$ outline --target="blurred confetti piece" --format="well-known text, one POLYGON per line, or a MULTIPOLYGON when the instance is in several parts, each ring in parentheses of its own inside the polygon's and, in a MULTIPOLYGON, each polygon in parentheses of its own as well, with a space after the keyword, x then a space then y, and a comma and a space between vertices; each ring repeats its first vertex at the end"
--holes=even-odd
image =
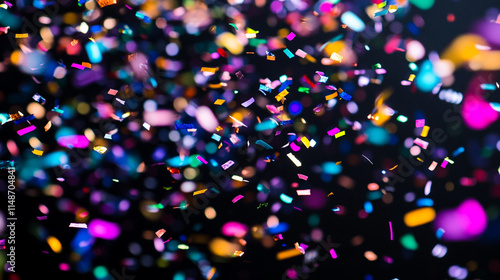
POLYGON ((238 195, 232 199, 232 203, 235 203, 240 200, 245 196, 242 195, 238 195))
POLYGON ((109 95, 113 95, 113 96, 117 94, 118 92, 118 90, 113 89, 109 89, 108 92, 109 95))
POLYGON ((415 125, 415 127, 424 127, 425 125, 425 119, 417 119, 415 125))
POLYGON ((423 140, 419 138, 417 138, 414 140, 414 144, 418 145, 419 146, 424 149, 428 149, 427 148, 429 144, 428 142, 423 140))
POLYGON ((97 0, 98 5, 102 8, 103 7, 104 7, 115 4, 118 2, 115 0, 97 0))
POLYGON ((99 219, 95 219, 90 222, 88 226, 90 235, 98 238, 110 240, 116 239, 120 234, 121 231, 120 226, 114 223, 99 219))
POLYGON ((43 155, 43 151, 41 150, 36 150, 36 149, 31 152, 36 155, 41 156, 43 155))
POLYGON ((305 189, 307 190, 299 190, 295 191, 297 192, 297 195, 302 196, 307 196, 311 195, 311 190, 309 189, 305 189))
POLYGON ((155 233, 158 238, 161 238, 164 234, 165 232, 166 234, 166 230, 164 229, 158 229, 160 230, 156 231, 156 233, 155 233))
POLYGON ((255 100, 253 97, 248 100, 242 103, 241 105, 246 108, 247 107, 254 103, 255 101, 255 100))
POLYGON ((70 223, 69 227, 74 228, 87 228, 87 224, 85 223, 70 223))
POLYGON ((47 238, 47 242, 54 253, 60 253, 62 250, 62 246, 60 242, 56 237, 50 236, 47 238))
POLYGON ((28 33, 22 33, 21 34, 17 34, 16 33, 15 38, 27 38, 28 37, 28 33))
POLYGON ((393 230, 391 221, 389 221, 390 236, 390 240, 393 240, 393 230))
POLYGON ((341 15, 341 22, 346 25, 351 29, 356 32, 360 32, 364 30, 365 29, 365 25, 363 21, 356 15, 352 12, 348 11, 341 15))
POLYGON ((204 158, 199 155, 196 157, 199 161, 200 161, 205 164, 209 164, 208 163, 204 158))
POLYGON ((333 248, 330 250, 330 254, 333 259, 336 259, 337 258, 337 254, 333 248))
POLYGON ((481 88, 484 90, 495 90, 498 88, 493 84, 481 84, 481 88))
POLYGON ((428 126, 424 126, 420 136, 423 137, 427 137, 430 127, 428 126))
POLYGON ((144 128, 149 131, 151 127, 151 125, 145 122, 144 121, 143 126, 144 128))
POLYGON ((226 101, 223 99, 218 99, 213 103, 216 105, 221 105, 226 101))
POLYGON ((431 222, 435 219, 436 215, 436 213, 434 209, 430 207, 423 207, 409 212, 404 215, 404 221, 407 227, 414 227, 422 225, 431 222))
POLYGON ((297 256, 302 255, 302 253, 296 249, 294 247, 293 249, 289 249, 282 251, 281 251, 277 253, 276 258, 278 260, 282 260, 290 258, 297 256))
POLYGON ((292 162, 298 167, 302 166, 301 162, 291 153, 288 153, 287 155, 292 162))
POLYGON ((107 148, 103 146, 97 146, 93 147, 93 150, 101 154, 104 154, 107 150, 107 148))
POLYGON ((424 195, 426 196, 430 194, 432 183, 432 181, 428 181, 425 186, 424 191, 424 195))
POLYGON ((284 202, 288 204, 292 203, 293 199, 293 198, 286 195, 282 193, 280 196, 280 199, 284 202))
POLYGON ((399 115, 397 118, 397 121, 404 123, 408 121, 408 118, 407 117, 403 115, 399 115))
POLYGON ((73 63, 72 62, 71 67, 76 68, 82 70, 86 69, 85 68, 85 67, 79 64, 73 63))
POLYGON ((330 59, 336 62, 341 63, 343 59, 343 56, 335 52, 333 52, 330 57, 330 59))
POLYGON ((307 180, 308 178, 308 176, 301 174, 297 174, 300 179, 307 180))
POLYGON ((338 93, 336 92, 333 93, 326 96, 325 97, 326 101, 330 100, 338 96, 338 93))
POLYGON ((299 251, 301 254, 305 254, 305 249, 300 246, 298 242, 296 242, 295 244, 294 242, 295 249, 299 251))
POLYGON ((26 134, 35 130, 37 128, 33 125, 27 127, 17 131, 18 135, 21 136, 26 134))
POLYGON ((433 171, 434 171, 438 164, 438 162, 434 161, 433 161, 429 167, 428 170, 433 171))
POLYGON ((209 132, 215 132, 217 127, 219 126, 219 122, 214 114, 211 109, 205 106, 200 106, 196 111, 196 119, 200 125, 203 129, 209 132))

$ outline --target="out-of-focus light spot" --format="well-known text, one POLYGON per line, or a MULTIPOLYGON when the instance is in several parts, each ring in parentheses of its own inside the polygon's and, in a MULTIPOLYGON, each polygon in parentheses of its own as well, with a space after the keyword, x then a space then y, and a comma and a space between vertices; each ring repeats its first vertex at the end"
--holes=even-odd
POLYGON ((418 249, 418 244, 414 237, 411 233, 409 233, 402 236, 401 235, 400 241, 403 247, 409 250, 413 250, 414 251, 418 249))
POLYGON ((212 220, 213 219, 216 217, 216 213, 215 209, 211 207, 207 207, 204 212, 204 213, 207 218, 208 219, 212 220))
POLYGON ((299 102, 301 101, 292 101, 289 106, 288 109, 290 110, 288 110, 291 115, 298 115, 302 112, 302 108, 303 108, 301 103, 299 102))
POLYGON ((104 239, 106 239, 110 240, 115 239, 119 236, 120 232, 120 228, 117 224, 110 222, 98 219, 94 219, 89 223, 88 228, 92 236, 104 239))
POLYGON ((422 63, 422 64, 418 73, 415 79, 415 83, 418 89, 424 92, 431 92, 433 89, 440 81, 439 77, 434 73, 433 68, 431 61, 427 60, 422 63))
POLYGON ((109 274, 107 268, 103 266, 98 266, 94 268, 93 272, 94 276, 98 279, 105 279, 109 274))
POLYGON ((422 149, 418 146, 412 146, 410 149, 410 154, 413 156, 418 156, 420 154, 421 150, 422 149))
POLYGON ((381 127, 375 127, 373 126, 366 129, 365 133, 368 137, 367 136, 367 141, 372 144, 377 146, 381 146, 386 145, 389 141, 390 138, 387 130, 381 127))
POLYGON ((374 261, 378 259, 378 257, 374 252, 370 251, 366 251, 364 254, 364 257, 368 260, 370 261, 374 261))
POLYGON ((436 244, 432 250, 432 255, 438 258, 441 258, 445 256, 447 252, 447 247, 443 245, 439 244, 436 244))
POLYGON ((333 175, 339 174, 342 170, 342 166, 339 164, 334 163, 336 162, 324 162, 322 166, 323 173, 333 175))
POLYGON ((230 221, 223 225, 222 229, 222 233, 227 236, 243 237, 247 232, 249 227, 241 223, 233 221, 230 221))
POLYGON ((410 227, 414 227, 422 225, 430 222, 434 220, 436 213, 434 209, 430 207, 423 207, 425 208, 420 208, 409 212, 405 214, 404 219, 406 226, 410 227))
POLYGON ((174 56, 178 54, 179 50, 179 46, 175 43, 169 43, 166 47, 166 53, 170 56, 174 56))
POLYGON ((406 46, 407 49, 406 54, 406 59, 411 62, 413 62, 417 61, 421 59, 425 56, 425 48, 419 41, 413 40, 409 42, 408 42, 406 46))
POLYGON ((47 242, 54 253, 60 253, 62 250, 62 246, 60 242, 56 237, 50 236, 47 238, 47 242))
POLYGON ((364 23, 357 15, 350 11, 348 11, 341 15, 341 22, 346 25, 354 31, 356 32, 360 32, 364 30, 365 29, 365 25, 364 23))
POLYGON ((488 127, 498 119, 499 113, 492 108, 490 104, 479 96, 475 94, 467 94, 464 100, 462 108, 462 114, 465 124, 469 127, 476 130, 482 130, 488 127))
POLYGON ((190 193, 196 190, 196 184, 194 182, 190 181, 186 181, 182 183, 180 187, 181 191, 186 193, 190 193))
POLYGON ((102 60, 102 55, 98 45, 97 44, 97 43, 92 42, 88 42, 85 47, 91 63, 100 63, 102 60))
POLYGON ((441 239, 449 241, 462 241, 474 239, 481 235, 485 230, 487 226, 487 215, 480 203, 473 199, 467 199, 455 209, 447 210, 440 212, 434 224, 435 228, 440 228, 445 231, 441 239))
POLYGON ((57 141, 59 145, 64 147, 71 148, 84 148, 88 147, 89 143, 89 140, 83 135, 70 135, 66 136, 62 136, 57 138, 57 141))
POLYGON ((419 8, 419 9, 426 10, 430 9, 434 4, 435 2, 435 0, 409 0, 409 2, 419 8))

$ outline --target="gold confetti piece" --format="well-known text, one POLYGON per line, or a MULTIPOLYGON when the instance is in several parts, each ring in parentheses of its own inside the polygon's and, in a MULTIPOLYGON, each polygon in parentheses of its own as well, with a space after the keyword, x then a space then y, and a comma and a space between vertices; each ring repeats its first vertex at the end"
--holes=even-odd
POLYGON ((244 252, 242 251, 238 251, 238 250, 234 252, 233 255, 234 256, 239 257, 243 256, 244 252))
POLYGON ((47 131, 51 128, 52 124, 50 120, 46 125, 45 124, 44 130, 47 131))
POLYGON ((338 165, 342 163, 342 161, 338 161, 337 163, 336 161, 336 165, 338 165))
POLYGON ((409 212, 404 215, 404 223, 409 227, 414 227, 422 225, 430 222, 434 220, 436 213, 434 209, 430 207, 423 207, 409 212))
POLYGON ((332 191, 331 193, 329 193, 327 197, 332 196, 330 195, 334 195, 334 194, 332 191))
POLYGON ((221 105, 226 101, 223 99, 218 99, 213 103, 216 105, 221 105))
POLYGON ((398 8, 397 5, 390 5, 388 9, 389 11, 389 13, 393 13, 397 11, 398 8))
POLYGON ((339 93, 335 92, 329 95, 325 96, 326 101, 327 101, 334 98, 338 96, 338 94, 339 93))
POLYGON ((285 89, 277 95, 275 97, 277 101, 281 101, 284 97, 288 95, 290 93, 285 89))
POLYGON ((16 33, 15 38, 27 38, 28 37, 28 33, 22 33, 21 34, 17 34, 16 33))
POLYGON ((95 43, 95 39, 93 37, 89 37, 89 40, 95 43))
POLYGON ((201 70, 203 72, 207 72, 214 73, 219 70, 219 67, 202 67, 201 70))
POLYGON ((267 60, 274 61, 275 61, 275 56, 271 56, 267 55, 267 60))
POLYGON ((103 7, 104 7, 115 4, 118 2, 115 0, 97 0, 98 5, 102 8, 103 7))
POLYGON ((428 126, 424 126, 423 131, 422 129, 421 136, 423 137, 427 137, 430 127, 428 126))
POLYGON ((330 59, 335 61, 339 63, 341 63, 343 59, 343 58, 344 57, 339 54, 335 52, 333 52, 330 57, 330 59))
POLYGON ((416 75, 412 74, 410 75, 408 80, 411 82, 414 80, 415 76, 416 75))
POLYGON ((77 39, 73 39, 70 44, 73 46, 77 45, 78 44, 78 40, 77 39))
POLYGON ((107 150, 107 148, 103 146, 95 146, 93 149, 101 154, 104 154, 107 150))
POLYGON ((220 131, 224 129, 220 126, 219 125, 216 129, 216 131, 220 131))
POLYGON ((317 61, 314 57, 308 54, 307 54, 305 58, 310 62, 312 63, 316 63, 317 61))
POLYGON ((423 160, 418 157, 417 156, 417 160, 420 160, 418 161, 423 162, 423 160))
POLYGON ((87 68, 91 69, 91 64, 86 62, 82 62, 81 65, 87 68))
POLYGON ((399 166, 397 165, 395 165, 395 166, 389 169, 389 170, 393 170, 399 166))
POLYGON ((43 154, 43 151, 39 150, 36 150, 36 149, 31 152, 34 154, 40 156, 43 154))
POLYGON ((193 193, 193 196, 200 194, 202 194, 207 191, 207 189, 204 189, 196 191, 193 193))

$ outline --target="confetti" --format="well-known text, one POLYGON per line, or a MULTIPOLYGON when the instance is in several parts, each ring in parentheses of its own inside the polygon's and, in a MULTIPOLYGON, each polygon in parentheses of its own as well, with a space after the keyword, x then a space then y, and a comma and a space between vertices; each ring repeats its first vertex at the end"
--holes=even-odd
POLYGON ((240 200, 245 196, 241 195, 237 195, 236 197, 232 199, 232 203, 235 203, 240 200))
POLYGON ((74 228, 87 228, 87 224, 85 223, 71 223, 69 226, 69 227, 74 228))

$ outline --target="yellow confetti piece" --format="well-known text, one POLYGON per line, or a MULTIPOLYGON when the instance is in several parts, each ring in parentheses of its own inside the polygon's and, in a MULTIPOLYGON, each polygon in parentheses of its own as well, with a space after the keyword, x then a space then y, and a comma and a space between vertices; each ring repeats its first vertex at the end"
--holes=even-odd
POLYGON ((317 61, 314 57, 308 54, 307 54, 305 58, 310 62, 312 63, 316 63, 317 61))
POLYGON ((104 154, 107 150, 107 148, 103 146, 95 146, 93 149, 101 154, 104 154))
POLYGON ((89 37, 89 40, 95 43, 95 39, 91 37, 89 37))
POLYGON ((91 64, 87 62, 82 62, 81 65, 87 68, 91 69, 91 64))
POLYGON ((336 165, 338 165, 342 163, 342 161, 338 161, 337 163, 336 161, 336 165))
POLYGON ((412 74, 410 75, 408 80, 411 81, 413 81, 415 77, 415 76, 416 75, 412 74))
POLYGON ((389 13, 395 13, 398 9, 397 5, 390 5, 388 9, 389 11, 389 13))
POLYGON ((409 212, 405 214, 404 219, 404 223, 409 227, 414 227, 422 225, 430 222, 434 220, 436 215, 436 214, 435 210, 431 207, 422 207, 424 208, 417 209, 409 212))
POLYGON ((209 72, 214 73, 219 70, 219 67, 202 67, 201 70, 203 72, 209 72))
POLYGON ((15 38, 27 38, 28 37, 28 33, 22 33, 21 34, 17 34, 16 33, 15 38))
POLYGON ((310 147, 310 142, 304 135, 301 139, 301 142, 305 144, 303 145, 307 146, 305 147, 308 148, 310 147))
POLYGON ((292 249, 290 249, 278 252, 276 256, 277 261, 278 260, 282 260, 297 256, 302 255, 302 253, 294 248, 292 249))
POLYGON ((220 131, 224 129, 220 126, 219 125, 216 129, 216 131, 220 131))
POLYGON ((387 3, 385 0, 384 2, 377 4, 377 8, 382 8, 386 6, 387 4, 387 3))
POLYGON ((335 195, 333 194, 335 193, 331 192, 326 196, 328 197, 332 195, 335 195))
POLYGON ((399 166, 397 165, 396 165, 390 169, 388 170, 393 170, 399 166))
POLYGON ((47 242, 52 250, 53 251, 56 253, 60 253, 62 249, 62 246, 60 242, 56 237, 50 236, 47 238, 47 242))
POLYGON ((345 131, 340 131, 342 132, 337 132, 339 133, 335 134, 335 138, 338 138, 345 135, 345 131))
POLYGON ((195 191, 193 194, 193 196, 200 194, 202 194, 206 192, 207 190, 208 189, 203 189, 201 190, 195 191))
POLYGON ((284 97, 288 95, 290 93, 285 89, 277 95, 275 97, 277 101, 281 101, 284 97))
POLYGON ((339 54, 335 52, 333 52, 330 57, 330 59, 331 59, 339 63, 341 63, 343 59, 343 58, 344 57, 339 54))
POLYGON ((338 94, 339 93, 335 92, 329 95, 325 96, 325 98, 327 101, 334 98, 338 96, 338 94))
POLYGON ((40 156, 43 154, 43 151, 39 150, 36 150, 36 149, 31 152, 34 154, 40 156))
POLYGON ((423 162, 423 160, 418 157, 417 156, 417 160, 421 162, 423 162))
POLYGON ((221 105, 226 101, 222 99, 218 99, 213 103, 216 105, 221 105))
POLYGON ((430 127, 428 126, 424 126, 422 131, 421 134, 422 137, 427 137, 430 127))
POLYGON ((245 253, 242 251, 238 251, 238 250, 234 252, 233 255, 234 256, 240 257, 245 253))
POLYGON ((51 128, 52 124, 50 120, 46 125, 45 124, 44 130, 47 131, 51 128))

